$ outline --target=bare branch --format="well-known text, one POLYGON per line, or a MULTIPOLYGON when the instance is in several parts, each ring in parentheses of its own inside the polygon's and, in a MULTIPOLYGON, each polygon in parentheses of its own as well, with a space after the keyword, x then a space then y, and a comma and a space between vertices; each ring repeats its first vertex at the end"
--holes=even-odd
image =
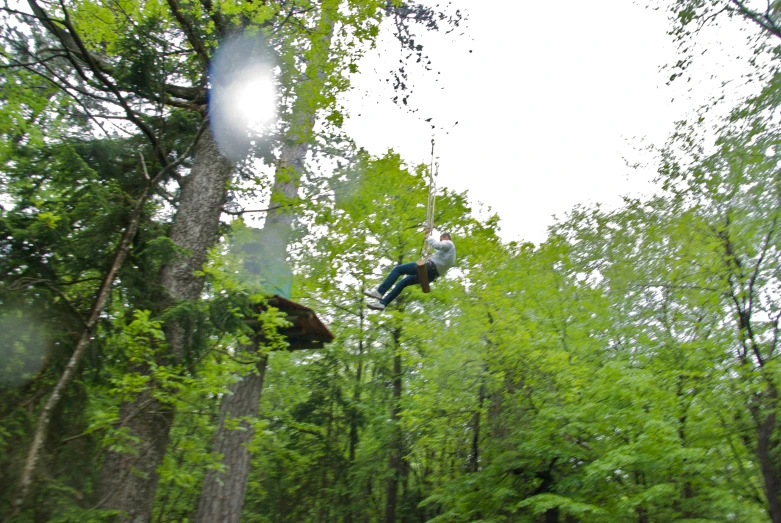
POLYGON ((743 0, 730 0, 732 4, 736 7, 735 11, 746 19, 750 20, 760 26, 761 28, 775 36, 781 38, 781 30, 770 14, 770 6, 764 14, 761 14, 748 8, 743 0))
POLYGON ((55 54, 46 58, 33 62, 19 62, 14 60, 10 63, 6 65, 0 65, 0 70, 5 69, 25 68, 43 64, 49 61, 53 60, 57 58, 68 58, 66 54, 55 54))
POLYGON ((140 151, 139 154, 138 152, 140 158, 143 169, 143 173, 144 177, 147 181, 147 182, 151 182, 147 169, 146 165, 145 160, 142 153, 140 151))

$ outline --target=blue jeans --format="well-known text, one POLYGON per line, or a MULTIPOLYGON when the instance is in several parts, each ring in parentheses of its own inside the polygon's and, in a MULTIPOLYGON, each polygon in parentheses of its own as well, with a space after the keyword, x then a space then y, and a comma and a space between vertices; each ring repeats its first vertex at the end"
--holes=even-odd
MULTIPOLYGON (((385 296, 379 301, 386 306, 394 300, 401 292, 407 286, 420 283, 417 273, 416 262, 405 263, 394 267, 382 284, 377 289, 380 294, 385 296), (396 284, 387 296, 384 295, 398 279, 402 274, 407 276, 396 284)), ((439 276, 432 263, 427 263, 428 282, 432 282, 439 276)))

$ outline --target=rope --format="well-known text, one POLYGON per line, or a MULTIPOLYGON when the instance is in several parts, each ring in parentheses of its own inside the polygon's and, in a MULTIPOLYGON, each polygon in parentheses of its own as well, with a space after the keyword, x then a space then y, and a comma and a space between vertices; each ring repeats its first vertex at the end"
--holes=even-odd
MULTIPOLYGON (((436 183, 435 178, 438 174, 439 163, 434 163, 434 151, 435 141, 433 137, 431 140, 431 157, 429 173, 429 187, 426 220, 425 226, 429 231, 433 231, 436 203, 436 183)), ((431 254, 432 250, 424 238, 420 254, 421 257, 425 257, 427 254, 431 254)))

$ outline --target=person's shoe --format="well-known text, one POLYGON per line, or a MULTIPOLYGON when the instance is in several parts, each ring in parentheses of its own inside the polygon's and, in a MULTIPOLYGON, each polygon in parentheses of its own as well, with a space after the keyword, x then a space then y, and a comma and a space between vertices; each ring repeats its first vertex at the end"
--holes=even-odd
POLYGON ((367 304, 367 307, 374 310, 380 310, 380 311, 384 310, 386 306, 380 302, 375 302, 377 303, 372 302, 367 304))
POLYGON ((365 290, 364 293, 366 296, 377 299, 377 300, 381 300, 383 296, 376 290, 374 289, 370 289, 372 290, 365 290))

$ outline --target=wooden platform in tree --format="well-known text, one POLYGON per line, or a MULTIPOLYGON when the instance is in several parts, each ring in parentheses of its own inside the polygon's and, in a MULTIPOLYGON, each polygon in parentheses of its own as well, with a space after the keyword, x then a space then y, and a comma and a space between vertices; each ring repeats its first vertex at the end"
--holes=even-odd
POLYGON ((286 318, 292 325, 279 330, 279 333, 285 336, 289 345, 287 350, 302 350, 321 349, 325 343, 331 342, 336 338, 319 318, 313 310, 293 301, 278 295, 273 295, 268 301, 268 305, 275 307, 285 314, 286 318))

